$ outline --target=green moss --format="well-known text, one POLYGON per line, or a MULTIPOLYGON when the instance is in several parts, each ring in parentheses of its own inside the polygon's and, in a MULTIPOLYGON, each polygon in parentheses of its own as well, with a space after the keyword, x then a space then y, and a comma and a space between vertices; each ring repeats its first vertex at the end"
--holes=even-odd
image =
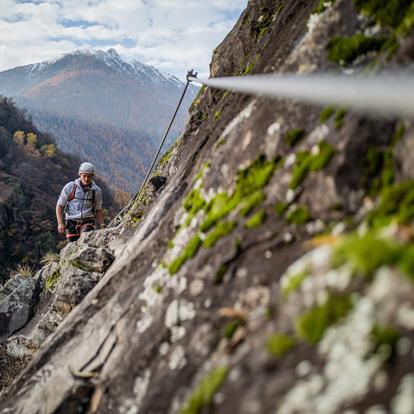
POLYGON ((268 353, 274 357, 279 358, 283 356, 293 348, 296 344, 294 338, 284 334, 274 334, 267 338, 266 346, 268 353))
POLYGON ((209 248, 214 246, 218 239, 228 234, 233 230, 236 225, 236 223, 232 221, 224 221, 219 223, 218 223, 211 232, 209 232, 204 240, 203 245, 205 248, 209 248))
POLYGON ((352 307, 351 301, 349 296, 330 296, 326 302, 322 305, 317 306, 298 317, 296 321, 295 326, 298 337, 306 341, 311 344, 315 344, 318 343, 324 334, 327 328, 336 323, 340 319, 346 315, 352 307))
POLYGON ((226 379, 228 372, 228 368, 224 365, 219 367, 213 368, 201 382, 189 397, 183 408, 180 412, 180 414, 198 414, 212 406, 214 397, 226 379))
POLYGON ((412 0, 386 0, 388 1, 380 0, 354 0, 354 5, 357 10, 369 16, 373 17, 378 24, 394 29, 400 28, 398 27, 404 24, 405 19, 411 15, 412 11, 412 0))
POLYGON ((347 114, 347 110, 342 108, 337 110, 334 117, 334 121, 335 129, 338 130, 342 129, 342 128, 344 125, 344 119, 347 114))
POLYGON ((226 192, 223 192, 218 194, 210 201, 206 207, 206 211, 207 217, 200 226, 200 230, 204 232, 208 231, 212 227, 220 220, 224 217, 237 206, 238 200, 230 197, 226 192))
POLYGON ((327 43, 327 52, 329 60, 335 63, 343 65, 352 63, 356 58, 369 52, 380 51, 389 38, 385 37, 368 37, 363 34, 357 34, 350 37, 335 36, 327 43))
POLYGON ((414 27, 414 2, 413 4, 411 0, 411 5, 406 11, 404 18, 399 25, 397 29, 397 34, 403 37, 410 35, 414 27))
POLYGON ((264 222, 266 218, 266 214, 264 210, 261 210, 255 214, 250 218, 246 221, 245 226, 246 228, 251 229, 255 228, 259 226, 264 222))
POLYGON ((253 209, 259 205, 264 201, 266 197, 265 193, 261 190, 256 191, 250 195, 245 197, 245 199, 241 202, 240 207, 240 212, 241 216, 247 216, 253 209))
POLYGON ((324 123, 328 121, 332 116, 335 112, 335 108, 331 106, 327 106, 329 107, 324 108, 320 114, 319 118, 321 123, 324 123))
POLYGON ((197 173, 194 178, 194 182, 198 181, 198 180, 203 178, 206 171, 210 166, 211 165, 209 161, 205 162, 197 173))
POLYGON ((191 190, 188 195, 184 198, 183 203, 183 208, 187 211, 189 215, 185 224, 188 225, 192 219, 201 209, 205 208, 206 204, 205 200, 201 195, 200 189, 196 189, 191 190))
POLYGON ((48 290, 53 290, 56 284, 60 277, 60 269, 56 269, 46 280, 45 285, 45 289, 48 290))
POLYGON ((222 112, 221 110, 217 110, 214 114, 214 118, 216 121, 219 117, 220 118, 222 112))
POLYGON ((214 281, 215 284, 220 284, 223 282, 224 278, 225 275, 228 269, 228 266, 226 265, 221 265, 216 273, 214 281))
POLYGON ((380 227, 389 224, 392 220, 400 224, 409 224, 414 218, 414 181, 410 180, 387 187, 381 193, 379 205, 369 216, 369 223, 375 227, 380 227))
POLYGON ((280 217, 281 216, 285 213, 288 208, 289 205, 287 203, 279 201, 279 202, 276 203, 274 208, 275 210, 276 215, 280 217))
POLYGON ((170 249, 174 248, 174 242, 172 240, 168 240, 167 245, 168 249, 170 249))
POLYGON ((311 218, 311 216, 308 207, 304 205, 300 206, 298 206, 293 210, 289 212, 286 218, 287 222, 291 224, 302 225, 307 223, 311 218))
POLYGON ((228 339, 230 340, 239 327, 241 327, 245 325, 245 321, 241 319, 236 319, 231 321, 226 324, 223 330, 223 336, 228 339))
POLYGON ((401 139, 404 135, 406 130, 404 123, 401 122, 397 124, 395 132, 391 140, 391 146, 394 147, 401 139))
POLYGON ((188 260, 194 256, 197 252, 202 243, 201 237, 197 234, 191 239, 178 257, 169 264, 168 269, 170 274, 174 274, 178 272, 182 265, 188 260))
POLYGON ((292 170, 292 176, 290 184, 290 188, 294 189, 298 187, 306 177, 309 171, 318 171, 324 168, 328 164, 335 153, 334 148, 330 144, 323 140, 318 146, 319 150, 317 154, 313 155, 308 151, 300 152, 296 154, 296 162, 292 170))
POLYGON ((320 171, 328 164, 335 153, 335 149, 326 141, 322 141, 318 146, 319 150, 318 154, 312 156, 310 164, 310 171, 320 171))
POLYGON ((294 146, 304 138, 306 134, 305 130, 301 128, 294 128, 287 133, 285 137, 285 141, 288 145, 292 147, 294 146))
POLYGON ((310 170, 310 165, 312 157, 311 153, 308 151, 303 152, 298 152, 296 155, 296 162, 292 170, 292 177, 290 183, 290 188, 295 189, 301 184, 306 177, 310 170))
POLYGON ((389 186, 393 183, 395 178, 394 165, 392 150, 388 148, 384 149, 376 147, 370 147, 367 152, 364 160, 363 173, 363 187, 366 188, 369 195, 376 195, 381 192, 384 188, 389 186))
POLYGON ((220 139, 214 144, 214 148, 218 148, 226 143, 226 138, 222 138, 220 139))
POLYGON ((235 195, 246 196, 257 190, 259 190, 266 186, 273 174, 276 167, 280 165, 281 158, 278 158, 274 161, 266 161, 265 156, 260 156, 247 168, 239 171, 236 182, 236 186, 235 195))
POLYGON ((156 283, 152 285, 152 289, 158 294, 160 294, 164 291, 163 290, 162 286, 156 283))
POLYGON ((346 263, 351 265, 355 273, 371 278, 376 270, 382 266, 391 266, 397 268, 408 278, 414 282, 414 246, 410 245, 404 245, 390 239, 385 239, 378 236, 375 230, 372 230, 363 236, 359 236, 356 234, 352 234, 343 239, 335 249, 333 257, 333 265, 338 266, 346 263))
POLYGON ((259 32, 258 39, 258 40, 262 38, 267 31, 269 27, 270 26, 265 26, 267 27, 262 27, 259 32))
POLYGON ((283 286, 282 291, 282 295, 284 299, 287 299, 290 294, 298 289, 306 278, 309 276, 309 271, 306 269, 301 272, 289 276, 287 283, 283 286))
POLYGON ((399 248, 392 241, 378 237, 374 232, 370 232, 360 238, 357 234, 352 234, 344 238, 341 242, 335 249, 332 263, 336 266, 347 263, 352 265, 354 271, 365 276, 370 276, 380 266, 394 263, 398 261, 399 253, 399 248))
POLYGON ((206 86, 204 85, 202 85, 196 97, 190 107, 189 110, 190 113, 200 104, 202 96, 204 93, 206 89, 206 86))
POLYGON ((335 0, 327 1, 329 0, 320 0, 318 5, 314 11, 312 12, 315 13, 320 14, 322 13, 329 7, 335 3, 335 0))
POLYGON ((248 64, 243 71, 241 75, 244 76, 250 73, 253 68, 255 64, 256 63, 252 62, 248 64))
POLYGON ((264 188, 271 178, 275 169, 280 163, 280 157, 274 161, 266 161, 265 157, 261 156, 248 167, 238 172, 236 180, 236 186, 234 191, 231 196, 224 192, 218 194, 211 200, 206 208, 206 212, 207 216, 200 228, 203 232, 207 231, 239 205, 242 209, 247 208, 250 203, 257 202, 256 197, 260 197, 256 194, 253 198, 252 194, 264 188), (250 199, 246 200, 247 196, 250 199))

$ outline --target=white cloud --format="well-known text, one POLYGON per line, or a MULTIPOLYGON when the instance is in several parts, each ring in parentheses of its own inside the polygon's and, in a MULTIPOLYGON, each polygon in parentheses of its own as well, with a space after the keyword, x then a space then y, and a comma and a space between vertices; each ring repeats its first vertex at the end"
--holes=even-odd
POLYGON ((76 49, 94 48, 99 49, 115 48, 120 55, 128 59, 137 59, 144 63, 148 63, 183 78, 187 69, 193 68, 203 73, 207 72, 213 49, 217 46, 233 26, 246 4, 248 0, 188 0, 179 2, 175 0, 91 0, 61 0, 37 1, 0 0, 0 70, 5 70, 13 67, 55 58, 76 49))

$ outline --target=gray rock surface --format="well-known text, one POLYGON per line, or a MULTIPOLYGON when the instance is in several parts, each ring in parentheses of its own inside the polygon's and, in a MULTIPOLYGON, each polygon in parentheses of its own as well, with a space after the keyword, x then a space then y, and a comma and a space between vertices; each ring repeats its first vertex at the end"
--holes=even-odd
POLYGON ((17 275, 7 282, 0 294, 0 345, 9 336, 25 325, 30 318, 35 304, 36 304, 36 281, 30 277, 26 277, 17 275))

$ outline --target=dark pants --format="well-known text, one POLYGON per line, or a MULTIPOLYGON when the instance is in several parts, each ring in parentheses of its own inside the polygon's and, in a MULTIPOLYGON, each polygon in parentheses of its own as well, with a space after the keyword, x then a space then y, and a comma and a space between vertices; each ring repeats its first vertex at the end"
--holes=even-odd
POLYGON ((80 235, 85 232, 93 231, 95 228, 94 219, 86 219, 84 220, 67 220, 65 224, 66 230, 66 237, 69 242, 73 242, 79 239, 80 235))

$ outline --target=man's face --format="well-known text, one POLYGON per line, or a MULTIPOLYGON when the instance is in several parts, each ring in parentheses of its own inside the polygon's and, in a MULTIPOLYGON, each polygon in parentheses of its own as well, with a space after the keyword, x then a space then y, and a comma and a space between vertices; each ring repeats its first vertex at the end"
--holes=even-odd
POLYGON ((93 178, 93 174, 83 173, 81 173, 79 174, 81 182, 84 185, 89 185, 91 182, 93 178))

